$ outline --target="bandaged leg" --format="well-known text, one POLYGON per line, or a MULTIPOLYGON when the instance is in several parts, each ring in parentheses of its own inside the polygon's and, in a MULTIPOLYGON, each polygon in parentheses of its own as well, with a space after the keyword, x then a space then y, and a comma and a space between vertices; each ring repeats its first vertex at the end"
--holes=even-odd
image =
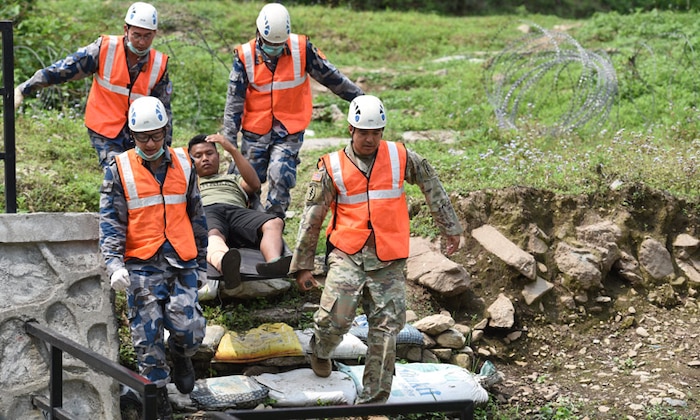
POLYGON ((232 289, 239 286, 241 282, 240 273, 240 267, 241 257, 239 251, 233 248, 229 248, 225 241, 224 237, 215 228, 209 232, 207 252, 207 260, 208 264, 214 267, 218 272, 223 274, 224 280, 224 285, 226 289, 232 289))
POLYGON ((215 234, 210 234, 208 238, 207 257, 207 262, 211 265, 217 269, 217 271, 222 272, 221 262, 224 255, 228 252, 229 248, 222 236, 215 234))

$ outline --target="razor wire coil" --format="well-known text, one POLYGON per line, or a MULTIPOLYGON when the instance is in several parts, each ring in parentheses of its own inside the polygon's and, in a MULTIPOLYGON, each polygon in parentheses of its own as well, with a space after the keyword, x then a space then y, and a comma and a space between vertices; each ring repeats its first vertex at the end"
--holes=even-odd
POLYGON ((618 83, 615 68, 606 53, 586 50, 574 39, 564 32, 547 30, 536 24, 530 24, 534 31, 517 41, 510 44, 487 64, 484 74, 484 82, 488 99, 493 108, 500 128, 507 129, 517 129, 522 125, 534 123, 544 127, 549 134, 558 135, 589 124, 604 121, 609 114, 618 92, 618 83))

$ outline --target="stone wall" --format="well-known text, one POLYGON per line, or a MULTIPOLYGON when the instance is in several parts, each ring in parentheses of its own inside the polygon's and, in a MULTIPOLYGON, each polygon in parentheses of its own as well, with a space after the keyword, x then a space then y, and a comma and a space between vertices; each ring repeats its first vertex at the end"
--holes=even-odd
MULTIPOLYGON (((0 419, 44 419, 42 413, 31 405, 31 395, 42 395, 48 398, 50 356, 47 345, 25 334, 24 322, 34 320, 114 361, 118 359, 119 345, 111 293, 98 247, 98 216, 93 213, 33 213, 29 214, 0 214, 0 389, 0 419)), ((118 383, 64 352, 63 357, 63 407, 76 418, 119 419, 118 383)))

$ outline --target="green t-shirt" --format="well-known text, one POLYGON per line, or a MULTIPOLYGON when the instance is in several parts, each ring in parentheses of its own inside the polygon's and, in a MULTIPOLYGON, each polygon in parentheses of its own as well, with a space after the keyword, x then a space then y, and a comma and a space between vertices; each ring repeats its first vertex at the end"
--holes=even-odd
POLYGON ((203 206, 214 204, 228 204, 243 208, 247 208, 247 195, 240 185, 242 178, 239 174, 218 174, 199 178, 199 184, 203 206))

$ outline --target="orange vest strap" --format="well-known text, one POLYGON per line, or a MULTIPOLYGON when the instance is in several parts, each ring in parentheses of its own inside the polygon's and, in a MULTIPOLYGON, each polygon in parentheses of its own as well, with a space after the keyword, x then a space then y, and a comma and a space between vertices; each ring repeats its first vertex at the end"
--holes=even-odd
POLYGON ((271 72, 267 66, 257 55, 255 39, 238 47, 239 58, 243 63, 248 81, 242 124, 244 130, 263 135, 271 130, 274 118, 282 122, 288 132, 293 134, 305 130, 311 120, 312 112, 312 98, 309 78, 306 68, 306 50, 307 38, 303 35, 291 34, 286 42, 290 53, 278 56, 275 72, 271 72))
POLYGON ((189 188, 192 165, 187 150, 183 148, 171 149, 172 165, 167 172, 165 180, 161 186, 150 171, 144 167, 133 149, 118 155, 116 159, 127 204, 129 223, 127 227, 126 240, 125 259, 134 258, 145 260, 152 258, 167 238, 182 260, 188 261, 197 257, 197 251, 192 226, 187 210, 187 193, 189 188))
POLYGON ((372 170, 368 177, 354 165, 343 151, 334 152, 321 157, 334 183, 337 194, 337 200, 331 204, 332 216, 327 228, 327 235, 333 246, 348 254, 354 254, 362 248, 373 231, 375 237, 377 256, 385 261, 407 258, 410 232, 410 224, 403 185, 407 160, 405 147, 399 143, 388 142, 381 140, 372 170))
POLYGON ((114 36, 104 35, 101 40, 98 71, 94 75, 85 113, 85 123, 88 128, 108 138, 115 138, 121 131, 126 123, 128 109, 131 102, 138 98, 149 95, 165 72, 168 56, 154 49, 150 50, 148 62, 133 84, 131 83, 124 44, 124 36, 114 36))

